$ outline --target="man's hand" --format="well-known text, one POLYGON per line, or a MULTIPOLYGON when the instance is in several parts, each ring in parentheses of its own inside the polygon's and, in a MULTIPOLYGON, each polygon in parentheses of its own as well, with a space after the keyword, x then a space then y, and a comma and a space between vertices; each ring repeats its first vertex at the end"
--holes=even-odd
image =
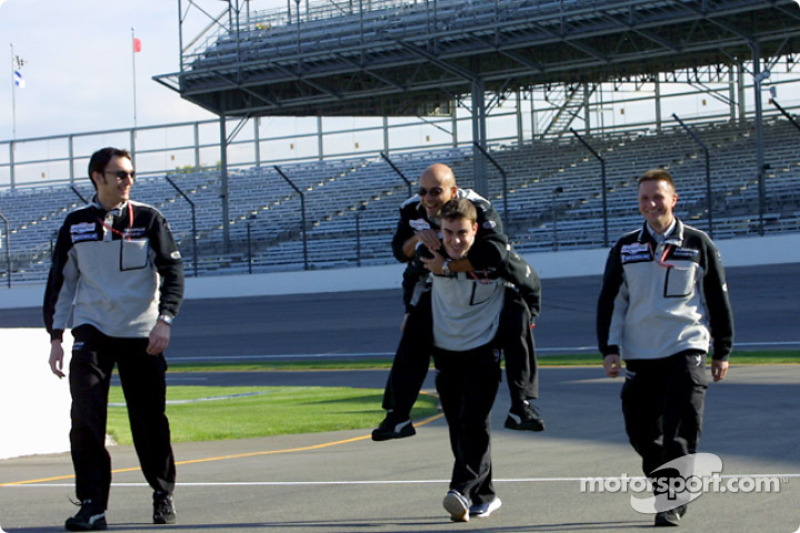
POLYGON ((726 377, 729 366, 729 362, 720 360, 712 360, 711 369, 712 376, 714 382, 722 381, 726 377))
POLYGON ((438 252, 434 251, 433 254, 434 258, 420 258, 426 269, 437 275, 442 275, 442 267, 446 259, 438 252))
POLYGON ((171 326, 158 319, 149 336, 149 343, 146 350, 148 354, 157 355, 165 351, 170 341, 171 326))
POLYGON ((419 242, 432 249, 438 249, 441 245, 438 232, 437 230, 429 229, 424 229, 418 231, 404 242, 403 247, 403 252, 409 259, 415 257, 416 247, 419 242))
POLYGON ((63 370, 63 360, 64 354, 62 342, 58 340, 52 340, 51 345, 49 363, 52 373, 61 378, 65 377, 63 370))
POLYGON ((441 246, 441 241, 437 230, 429 229, 424 229, 426 230, 421 230, 416 233, 419 242, 426 246, 432 250, 438 250, 441 246))
POLYGON ((606 373, 608 377, 614 378, 618 377, 621 371, 621 362, 619 354, 610 354, 604 357, 603 365, 606 373))

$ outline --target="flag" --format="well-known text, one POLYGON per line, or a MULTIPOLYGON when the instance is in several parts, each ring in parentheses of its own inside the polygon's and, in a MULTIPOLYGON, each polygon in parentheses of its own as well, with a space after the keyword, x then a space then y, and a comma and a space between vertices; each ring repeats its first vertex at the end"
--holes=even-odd
POLYGON ((141 52, 142 48, 142 44, 140 39, 135 37, 133 39, 133 49, 134 53, 136 53, 141 52))
POLYGON ((15 70, 14 69, 13 74, 14 85, 20 88, 25 88, 25 81, 23 76, 19 70, 15 70))

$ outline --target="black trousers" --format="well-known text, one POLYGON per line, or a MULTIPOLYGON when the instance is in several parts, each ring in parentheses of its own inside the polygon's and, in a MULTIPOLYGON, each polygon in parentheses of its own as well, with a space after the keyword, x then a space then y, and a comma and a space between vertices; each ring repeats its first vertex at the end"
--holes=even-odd
POLYGON ((468 497, 472 504, 488 503, 493 500, 495 493, 492 482, 492 472, 490 442, 490 414, 501 379, 500 360, 499 354, 488 345, 477 349, 464 352, 434 351, 434 362, 437 370, 436 384, 445 417, 448 423, 450 444, 455 459, 451 477, 450 488, 468 497))
MULTIPOLYGON (((386 386, 382 405, 385 410, 393 410, 400 418, 408 418, 427 374, 433 343, 433 323, 430 292, 425 292, 408 317, 393 362, 386 386)), ((539 397, 538 365, 533 335, 530 325, 531 318, 529 309, 516 290, 506 289, 505 300, 495 344, 502 348, 505 355, 506 371, 512 407, 519 405, 522 401, 539 397)))
MULTIPOLYGON (((708 384, 705 366, 705 352, 690 350, 663 359, 647 360, 626 360, 626 370, 628 374, 622 389, 621 398, 626 430, 630 443, 642 459, 642 468, 645 475, 650 477, 663 464, 673 459, 696 452, 701 432, 705 394, 708 384)), ((659 475, 669 476, 668 472, 659 475)))
POLYGON ((108 395, 113 368, 116 363, 126 402, 134 444, 145 479, 154 490, 172 493, 175 484, 176 470, 170 439, 169 423, 165 413, 166 389, 165 375, 167 366, 163 353, 155 356, 146 353, 148 338, 115 338, 105 335, 92 326, 82 325, 73 329, 74 340, 69 378, 72 399, 71 416, 72 426, 70 434, 71 450, 76 482, 76 495, 81 502, 90 499, 107 509, 111 480, 111 459, 105 447, 108 395))

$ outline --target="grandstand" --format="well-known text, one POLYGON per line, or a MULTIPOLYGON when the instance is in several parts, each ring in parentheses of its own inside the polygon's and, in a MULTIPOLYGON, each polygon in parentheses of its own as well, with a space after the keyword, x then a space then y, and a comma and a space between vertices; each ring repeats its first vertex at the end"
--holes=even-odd
MULTIPOLYGON (((604 15, 590 2, 549 1, 481 2, 376 0, 362 10, 336 14, 331 2, 314 3, 304 12, 249 13, 243 26, 239 1, 229 1, 227 31, 201 35, 182 55, 182 72, 160 78, 186 98, 220 114, 220 129, 225 132, 227 118, 289 113, 412 115, 424 108, 455 111, 476 86, 475 79, 455 79, 472 57, 480 57, 486 74, 477 86, 494 90, 494 108, 473 95, 468 117, 476 134, 432 147, 409 146, 401 150, 290 160, 234 162, 220 145, 222 166, 202 167, 196 162, 187 169, 144 172, 136 184, 134 198, 157 206, 169 218, 192 276, 382 264, 394 262, 389 245, 399 207, 422 170, 434 161, 451 164, 462 187, 472 187, 489 197, 504 217, 512 243, 519 252, 603 247, 641 222, 634 200, 635 179, 645 169, 662 167, 670 169, 679 185, 678 216, 722 239, 800 231, 800 131, 793 116, 745 108, 744 89, 760 89, 740 79, 716 90, 703 88, 697 92, 716 97, 722 92, 741 93, 727 113, 692 118, 691 131, 709 147, 710 185, 706 180, 704 151, 679 124, 662 125, 662 117, 632 128, 592 126, 588 117, 605 106, 602 85, 645 84, 684 76, 688 85, 703 86, 742 69, 711 63, 730 53, 746 54, 748 47, 732 40, 732 18, 750 16, 749 35, 761 39, 764 53, 775 54, 766 65, 785 68, 783 83, 797 85, 793 54, 800 45, 800 13, 789 10, 793 2, 639 0, 619 2, 618 11, 604 15), (551 107, 530 128, 530 135, 501 135, 497 140, 481 132, 482 122, 523 87, 532 95, 538 91, 551 107), (569 23, 574 39, 562 58, 527 64, 521 58, 534 50, 520 40, 553 38, 551 25, 569 23), (713 17, 719 31, 691 34, 695 42, 664 53, 678 23, 706 24, 713 17), (611 49, 629 32, 647 35, 658 51, 639 46, 640 57, 629 50, 613 60, 611 49), (516 59, 513 69, 484 47, 491 39, 480 34, 499 36, 514 45, 499 54, 516 59), (427 53, 420 53, 418 38, 444 35, 427 53), (622 32, 619 26, 623 10, 642 27, 622 32), (572 86, 575 72, 584 72, 584 92, 572 86), (294 71, 299 62, 315 75, 313 82, 294 71), (370 59, 355 63, 349 56, 369 49, 370 59), (599 162, 587 145, 605 161, 605 195, 599 162), (715 16, 696 7, 712 4, 720 11, 715 16), (700 69, 684 65, 701 60, 710 62, 700 69), (638 56, 643 69, 631 71, 638 56), (475 144, 488 151, 492 165, 475 144), (239 78, 221 82, 234 71, 239 78)), ((41 282, 46 278, 54 236, 66 213, 92 195, 91 183, 71 179, 46 185, 0 187, 0 211, 9 221, 6 250, 14 283, 41 282)), ((521 123, 520 100, 514 115, 521 123)))

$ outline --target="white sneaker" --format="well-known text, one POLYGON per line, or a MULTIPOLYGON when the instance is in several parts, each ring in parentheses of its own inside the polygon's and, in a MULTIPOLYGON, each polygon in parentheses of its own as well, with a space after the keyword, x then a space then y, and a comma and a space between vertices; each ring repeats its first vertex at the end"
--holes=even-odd
POLYGON ((446 495, 443 501, 443 506, 451 515, 451 520, 455 522, 468 522, 470 514, 469 511, 470 509, 469 502, 465 496, 454 490, 450 490, 446 495))
POLYGON ((494 511, 498 509, 502 506, 502 502, 499 498, 495 496, 490 502, 483 503, 470 506, 469 511, 469 515, 479 518, 484 518, 489 516, 494 511))

